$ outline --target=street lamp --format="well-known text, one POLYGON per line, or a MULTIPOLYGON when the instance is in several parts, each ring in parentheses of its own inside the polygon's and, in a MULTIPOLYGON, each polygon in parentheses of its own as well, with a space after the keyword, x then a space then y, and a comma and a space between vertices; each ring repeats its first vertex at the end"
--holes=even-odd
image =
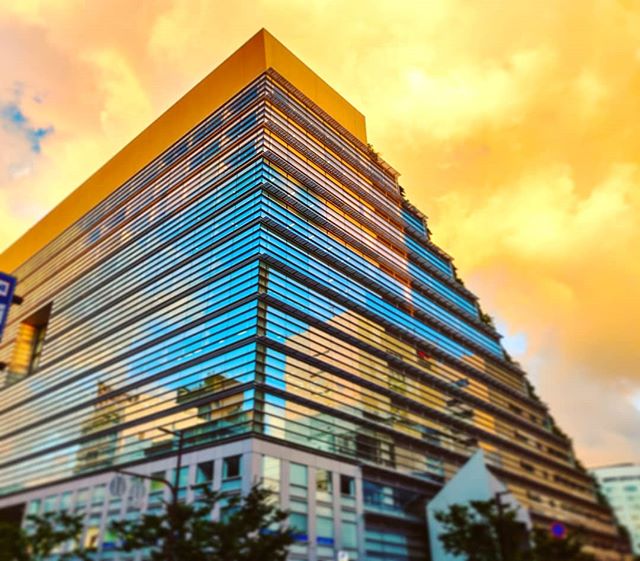
POLYGON ((178 445, 176 467, 174 474, 174 480, 172 486, 170 483, 170 488, 172 492, 172 505, 176 505, 178 503, 179 495, 179 483, 180 473, 182 466, 182 458, 184 442, 184 430, 173 431, 162 427, 157 427, 160 431, 178 438, 178 445))
POLYGON ((114 471, 121 474, 143 479, 159 482, 167 486, 171 493, 171 504, 173 505, 177 504, 179 497, 179 478, 182 465, 182 459, 184 443, 184 430, 174 431, 161 427, 156 428, 160 431, 178 438, 177 462, 174 477, 173 483, 166 479, 161 477, 152 476, 138 473, 118 468, 115 468, 114 471))
MULTIPOLYGON (((182 466, 182 459, 184 444, 184 430, 173 431, 162 427, 157 428, 162 432, 177 437, 178 443, 176 466, 173 481, 160 477, 142 474, 118 468, 113 470, 118 473, 152 481, 160 482, 168 487, 171 493, 171 500, 167 508, 171 514, 176 509, 179 501, 179 485, 180 473, 182 466)), ((170 528, 168 540, 168 561, 179 561, 175 556, 175 545, 182 537, 182 526, 176 528, 170 528)), ((114 482, 117 480, 111 481, 115 488, 114 482)))

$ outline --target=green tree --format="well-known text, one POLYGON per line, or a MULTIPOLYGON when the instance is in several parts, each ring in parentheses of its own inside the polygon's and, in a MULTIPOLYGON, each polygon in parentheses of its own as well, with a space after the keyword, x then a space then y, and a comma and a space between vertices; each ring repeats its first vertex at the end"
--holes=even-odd
POLYGON ((79 515, 71 515, 64 512, 60 513, 51 513, 41 516, 31 515, 27 517, 29 523, 26 529, 8 524, 0 524, 0 561, 41 561, 66 544, 70 545, 70 551, 60 554, 59 559, 67 561, 75 560, 88 561, 92 558, 88 555, 91 551, 77 546, 83 527, 83 517, 79 515))
POLYGON ((473 501, 466 505, 453 504, 448 510, 436 513, 436 519, 445 527, 439 537, 446 551, 463 558, 467 561, 594 561, 594 557, 581 551, 583 547, 578 535, 569 533, 564 539, 553 538, 547 530, 536 529, 529 535, 524 525, 516 519, 516 510, 505 504, 500 510, 495 501, 473 501))
POLYGON ((583 545, 577 534, 569 534, 563 539, 554 538, 548 531, 541 529, 534 529, 532 537, 533 544, 532 553, 532 557, 533 561, 595 561, 595 557, 582 551, 583 545))
POLYGON ((147 514, 135 520, 113 522, 111 529, 120 538, 124 551, 134 551, 142 549, 149 551, 148 560, 154 561, 254 561, 259 559, 265 561, 285 561, 288 553, 288 547, 293 541, 293 531, 283 526, 289 514, 278 508, 271 498, 271 491, 255 485, 245 497, 236 496, 226 499, 222 493, 212 491, 206 487, 200 489, 200 496, 195 503, 169 502, 163 515, 147 514), (227 502, 221 510, 220 520, 211 520, 211 511, 222 499, 227 502))
POLYGON ((467 505, 454 504, 446 511, 436 513, 436 519, 443 525, 444 530, 439 537, 446 551, 450 553, 464 557, 469 561, 516 561, 527 560, 527 546, 526 527, 516 519, 516 511, 508 507, 504 507, 499 511, 495 502, 491 501, 472 501, 467 505))
POLYGON ((0 526, 0 561, 28 561, 28 554, 26 548, 25 536, 23 530, 19 527, 13 524, 3 523, 0 526))

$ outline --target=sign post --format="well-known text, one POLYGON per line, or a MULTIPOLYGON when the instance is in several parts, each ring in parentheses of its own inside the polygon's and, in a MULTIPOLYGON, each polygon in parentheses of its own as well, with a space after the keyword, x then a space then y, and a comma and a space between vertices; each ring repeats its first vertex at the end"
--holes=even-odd
POLYGON ((551 524, 550 528, 550 532, 552 536, 556 539, 561 540, 565 539, 567 535, 567 528, 562 522, 556 521, 551 524))
POLYGON ((10 307, 14 299, 14 294, 16 283, 16 278, 5 273, 0 273, 0 341, 2 338, 10 307))

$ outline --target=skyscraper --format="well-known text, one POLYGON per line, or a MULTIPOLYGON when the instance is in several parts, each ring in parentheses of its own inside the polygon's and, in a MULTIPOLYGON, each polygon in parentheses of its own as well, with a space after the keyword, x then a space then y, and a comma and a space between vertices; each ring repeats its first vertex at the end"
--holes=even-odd
POLYGON ((110 520, 158 508, 162 490, 153 485, 142 493, 109 493, 114 467, 167 476, 175 465, 178 438, 186 449, 179 478, 183 496, 193 498, 192 483, 205 483, 237 493, 259 479, 276 491, 298 533, 291 559, 328 560, 347 555, 350 560, 424 560, 428 552, 424 505, 478 448, 483 449, 493 470, 541 526, 560 520, 572 527, 583 527, 602 559, 619 559, 619 539, 608 508, 597 503, 592 481, 576 461, 568 438, 558 429, 519 367, 506 356, 495 328, 457 276, 450 257, 431 241, 425 216, 405 199, 396 173, 367 143, 364 117, 265 31, 261 31, 142 133, 1 256, 0 269, 16 276, 22 304, 11 308, 0 352, 5 367, 0 394, 0 518, 65 509, 87 513, 85 539, 101 548, 103 558, 115 558, 113 538, 106 529, 110 520))

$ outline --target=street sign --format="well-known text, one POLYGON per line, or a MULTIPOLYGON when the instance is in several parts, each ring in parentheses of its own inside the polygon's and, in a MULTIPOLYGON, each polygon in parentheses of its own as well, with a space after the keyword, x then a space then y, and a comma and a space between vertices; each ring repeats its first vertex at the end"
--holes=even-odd
POLYGON ((13 297, 16 284, 16 278, 7 274, 0 272, 0 340, 1 340, 11 304, 13 300, 13 297))
POLYGON ((140 479, 133 479, 130 487, 129 494, 130 498, 136 501, 140 501, 144 497, 146 490, 144 482, 140 479))
POLYGON ((109 490, 110 494, 116 497, 121 497, 125 494, 127 485, 125 477, 121 475, 116 475, 111 481, 109 485, 109 490))

